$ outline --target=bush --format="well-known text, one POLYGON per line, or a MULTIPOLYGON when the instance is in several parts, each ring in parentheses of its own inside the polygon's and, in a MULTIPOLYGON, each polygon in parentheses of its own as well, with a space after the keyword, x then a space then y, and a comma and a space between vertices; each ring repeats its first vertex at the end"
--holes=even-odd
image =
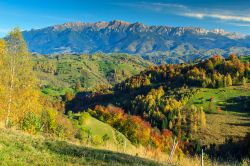
POLYGON ((57 127, 56 124, 56 112, 54 110, 48 109, 46 111, 45 109, 42 113, 41 118, 42 130, 47 133, 55 133, 56 127, 57 127))
POLYGON ((85 122, 91 117, 89 113, 88 112, 84 112, 80 115, 79 120, 79 125, 84 125, 85 122))
POLYGON ((77 132, 75 137, 81 141, 82 143, 86 138, 86 133, 83 129, 79 129, 77 132))
POLYGON ((76 133, 76 129, 75 128, 69 119, 66 118, 63 114, 59 113, 57 113, 56 116, 56 129, 55 134, 60 137, 63 138, 70 138, 74 137, 76 133))
POLYGON ((46 133, 53 134, 54 134, 59 137, 63 138, 65 137, 69 138, 74 136, 75 134, 75 129, 70 121, 60 113, 55 111, 51 109, 47 109, 42 112, 41 119, 42 131, 46 133))
POLYGON ((60 138, 65 137, 65 127, 62 125, 60 124, 56 126, 55 134, 59 137, 62 137, 60 138))
POLYGON ((109 134, 104 134, 102 137, 102 139, 105 145, 107 142, 110 138, 108 135, 109 134))
POLYGON ((24 116, 24 117, 21 122, 21 129, 30 133, 34 133, 39 132, 41 128, 41 124, 40 117, 38 116, 33 112, 27 112, 24 116))
POLYGON ((92 137, 91 142, 93 145, 102 145, 103 143, 102 137, 96 135, 92 137))

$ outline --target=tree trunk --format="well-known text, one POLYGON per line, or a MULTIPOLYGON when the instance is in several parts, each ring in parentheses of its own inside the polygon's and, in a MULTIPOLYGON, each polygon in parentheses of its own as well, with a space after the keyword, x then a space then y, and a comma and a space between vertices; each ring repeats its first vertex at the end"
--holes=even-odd
POLYGON ((10 65, 11 71, 11 77, 9 91, 9 99, 8 103, 7 114, 6 118, 5 127, 7 128, 9 127, 10 115, 13 95, 12 93, 13 93, 14 80, 15 68, 15 55, 12 56, 14 56, 12 60, 11 61, 10 65))

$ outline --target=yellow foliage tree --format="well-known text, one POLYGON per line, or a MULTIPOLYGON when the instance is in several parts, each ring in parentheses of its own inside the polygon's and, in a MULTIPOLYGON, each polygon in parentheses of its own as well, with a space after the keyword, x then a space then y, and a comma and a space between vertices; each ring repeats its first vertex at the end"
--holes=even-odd
POLYGON ((8 77, 1 78, 1 83, 2 81, 5 90, 2 97, 4 100, 4 105, 2 105, 2 108, 5 112, 6 121, 5 122, 6 126, 10 126, 10 122, 15 124, 21 121, 25 114, 25 113, 30 112, 40 113, 41 107, 39 101, 40 94, 37 86, 37 82, 36 77, 33 71, 32 58, 28 51, 27 47, 20 31, 18 28, 15 28, 9 35, 6 40, 6 51, 7 57, 6 55, 3 61, 4 63, 4 69, 0 71, 8 77))
POLYGON ((200 109, 200 124, 201 130, 205 130, 206 126, 206 118, 205 111, 204 113, 202 106, 200 109))
POLYGON ((6 93, 5 84, 4 80, 6 79, 6 74, 5 70, 6 64, 5 66, 6 58, 6 44, 4 40, 0 40, 0 77, 1 75, 0 80, 0 119, 1 121, 4 116, 4 109, 6 105, 5 95, 6 93))
POLYGON ((230 74, 227 74, 224 78, 224 85, 225 87, 232 86, 233 83, 232 78, 230 74))

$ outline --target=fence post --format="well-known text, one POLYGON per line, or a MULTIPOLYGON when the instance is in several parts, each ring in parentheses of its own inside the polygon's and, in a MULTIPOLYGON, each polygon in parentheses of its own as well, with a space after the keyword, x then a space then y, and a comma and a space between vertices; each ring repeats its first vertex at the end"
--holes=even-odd
POLYGON ((204 166, 203 155, 203 149, 202 147, 201 156, 201 166, 204 166))
POLYGON ((171 163, 172 159, 173 156, 178 143, 178 141, 176 141, 176 137, 175 136, 174 141, 170 155, 168 161, 168 163, 171 163))

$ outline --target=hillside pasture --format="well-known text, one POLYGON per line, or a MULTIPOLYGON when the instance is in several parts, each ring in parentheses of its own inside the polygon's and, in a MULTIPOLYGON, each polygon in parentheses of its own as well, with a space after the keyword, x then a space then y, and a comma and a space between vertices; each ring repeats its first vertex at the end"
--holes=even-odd
POLYGON ((249 104, 250 90, 249 84, 245 86, 234 86, 225 88, 213 89, 203 88, 195 95, 191 99, 188 103, 189 106, 193 104, 200 107, 203 107, 206 112, 206 116, 207 126, 205 131, 198 134, 204 142, 208 144, 213 143, 219 144, 224 143, 226 138, 232 138, 236 139, 244 137, 250 130, 250 121, 249 110, 247 110, 247 104, 249 104))

